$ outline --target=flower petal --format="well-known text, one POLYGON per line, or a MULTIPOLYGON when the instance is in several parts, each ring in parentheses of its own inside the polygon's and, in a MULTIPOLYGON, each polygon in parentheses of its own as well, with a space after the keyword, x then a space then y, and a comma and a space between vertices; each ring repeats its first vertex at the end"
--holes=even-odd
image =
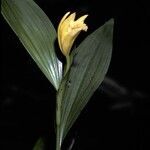
POLYGON ((58 42, 61 50, 62 50, 62 46, 60 41, 61 35, 60 37, 61 32, 60 34, 61 30, 60 29, 62 24, 66 18, 67 18, 70 13, 71 12, 67 12, 63 17, 60 22, 58 28, 58 42))
POLYGON ((69 14, 71 13, 69 12, 65 14, 63 18, 62 18, 58 27, 58 40, 60 48, 62 52, 65 56, 69 55, 69 53, 74 42, 76 38, 82 30, 87 31, 88 27, 87 26, 84 22, 84 21, 87 17, 89 15, 85 15, 81 17, 77 20, 75 22, 76 13, 69 14))

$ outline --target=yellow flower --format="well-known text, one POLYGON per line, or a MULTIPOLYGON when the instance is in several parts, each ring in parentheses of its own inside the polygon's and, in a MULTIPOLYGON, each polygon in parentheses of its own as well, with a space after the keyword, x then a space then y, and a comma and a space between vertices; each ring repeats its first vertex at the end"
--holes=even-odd
POLYGON ((71 13, 69 12, 67 12, 61 20, 58 27, 58 40, 60 48, 62 52, 65 56, 69 55, 71 48, 76 38, 82 30, 85 31, 87 31, 88 27, 87 26, 84 22, 84 21, 87 17, 89 15, 85 15, 81 17, 77 20, 75 22, 75 19, 76 13, 69 14, 71 13))

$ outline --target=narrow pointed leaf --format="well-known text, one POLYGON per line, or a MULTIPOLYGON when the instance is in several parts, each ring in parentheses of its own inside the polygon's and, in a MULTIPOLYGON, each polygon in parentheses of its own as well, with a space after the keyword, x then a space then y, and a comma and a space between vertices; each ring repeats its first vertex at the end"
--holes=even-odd
POLYGON ((45 150, 45 144, 43 139, 41 138, 39 138, 36 143, 33 149, 34 150, 45 150))
POLYGON ((74 59, 70 71, 67 75, 63 80, 59 90, 58 97, 58 103, 60 103, 60 110, 61 114, 60 119, 60 142, 64 138, 68 131, 71 127, 93 94, 99 86, 103 80, 105 76, 109 66, 111 58, 112 49, 113 27, 113 19, 112 19, 106 23, 101 27, 99 28, 85 39, 73 53, 74 59))
POLYGON ((57 90, 58 88, 61 80, 62 74, 62 64, 57 58, 55 52, 54 43, 56 39, 56 32, 52 24, 46 15, 38 5, 32 0, 2 0, 2 13, 4 17, 13 30, 16 34, 28 52, 48 79, 53 85, 57 90))

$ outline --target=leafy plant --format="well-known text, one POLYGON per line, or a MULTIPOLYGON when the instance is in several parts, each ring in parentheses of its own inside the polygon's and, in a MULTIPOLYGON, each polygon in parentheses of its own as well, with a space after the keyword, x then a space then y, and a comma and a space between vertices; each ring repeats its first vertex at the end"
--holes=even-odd
MULTIPOLYGON (((54 43, 57 39, 57 35, 55 30, 51 22, 46 15, 38 5, 32 0, 2 0, 2 14, 25 48, 48 79, 57 91, 56 108, 56 130, 57 134, 56 143, 56 150, 60 150, 63 141, 69 130, 72 126, 83 109, 93 94, 99 86, 103 80, 105 76, 109 66, 111 58, 112 48, 113 26, 113 19, 110 20, 91 34, 85 38, 77 48, 70 52, 72 46, 74 41, 82 29, 83 30, 87 30, 87 27, 84 21, 87 15, 83 16, 76 21, 74 21, 75 17, 75 12, 68 17, 69 13, 66 14, 60 23, 58 30, 58 37, 60 48, 66 58, 67 62, 66 67, 57 57, 55 51, 54 43), (66 32, 71 25, 74 26, 66 37, 66 32), (68 50, 65 52, 62 50, 68 50), (76 30, 80 28, 80 30, 76 30)), ((33 150, 43 150, 42 140, 40 138, 33 150)))

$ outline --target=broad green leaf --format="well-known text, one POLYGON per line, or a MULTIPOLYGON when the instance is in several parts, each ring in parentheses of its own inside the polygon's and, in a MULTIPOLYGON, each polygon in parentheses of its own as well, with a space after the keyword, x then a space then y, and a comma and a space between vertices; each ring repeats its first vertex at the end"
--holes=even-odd
POLYGON ((62 76, 62 64, 57 58, 55 52, 54 43, 56 39, 56 32, 52 24, 46 15, 38 5, 32 0, 2 0, 2 13, 4 17, 13 30, 16 34, 28 52, 48 79, 53 85, 56 89, 58 89, 62 76))
POLYGON ((58 115, 59 119, 59 136, 61 143, 62 141, 73 124, 93 94, 99 86, 103 80, 105 76, 109 66, 111 58, 112 49, 113 27, 113 19, 111 19, 101 27, 99 28, 85 39, 79 46, 72 54, 74 58, 73 61, 72 65, 70 70, 66 76, 63 80, 58 93, 57 100, 58 108, 56 109, 59 109, 60 115, 58 115))
POLYGON ((36 143, 33 149, 34 150, 45 150, 45 144, 42 138, 39 138, 36 143))

